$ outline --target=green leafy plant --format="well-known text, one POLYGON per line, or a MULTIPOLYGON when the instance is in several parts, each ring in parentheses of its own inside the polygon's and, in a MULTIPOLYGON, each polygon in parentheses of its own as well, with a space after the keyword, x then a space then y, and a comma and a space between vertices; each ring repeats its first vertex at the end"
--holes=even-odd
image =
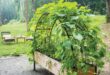
POLYGON ((67 75, 71 75, 75 74, 76 75, 76 73, 79 69, 84 70, 85 74, 89 68, 92 66, 86 65, 91 63, 98 66, 99 68, 103 67, 103 63, 104 64, 102 59, 105 55, 105 51, 106 47, 101 38, 100 31, 98 25, 92 25, 91 18, 89 15, 90 11, 90 9, 85 8, 87 7, 81 6, 79 7, 77 3, 75 2, 61 2, 57 3, 52 3, 46 4, 43 6, 37 9, 35 14, 30 23, 31 27, 31 29, 34 31, 33 36, 34 34, 33 50, 36 50, 49 56, 60 61, 63 65, 62 68, 64 68, 68 69, 67 75), (74 72, 73 70, 74 68, 74 72))

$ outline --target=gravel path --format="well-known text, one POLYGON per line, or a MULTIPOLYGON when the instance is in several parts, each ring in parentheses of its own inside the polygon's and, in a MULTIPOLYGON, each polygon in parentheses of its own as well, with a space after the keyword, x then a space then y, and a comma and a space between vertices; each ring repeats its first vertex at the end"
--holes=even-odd
MULTIPOLYGON (((108 48, 107 47, 107 52, 110 53, 110 23, 108 24, 104 24, 102 27, 102 32, 106 33, 105 34, 104 40, 108 48)), ((105 64, 103 70, 100 75, 110 75, 110 60, 109 60, 110 58, 109 57, 105 59, 105 64), (109 61, 107 61, 108 59, 109 61)))
POLYGON ((39 70, 42 69, 41 67, 37 65, 36 67, 37 69, 36 73, 34 70, 33 72, 33 65, 29 63, 31 62, 28 61, 28 58, 25 56, 22 56, 18 57, 4 57, 0 58, 0 75, 53 75, 48 72, 49 71, 43 70, 39 70))

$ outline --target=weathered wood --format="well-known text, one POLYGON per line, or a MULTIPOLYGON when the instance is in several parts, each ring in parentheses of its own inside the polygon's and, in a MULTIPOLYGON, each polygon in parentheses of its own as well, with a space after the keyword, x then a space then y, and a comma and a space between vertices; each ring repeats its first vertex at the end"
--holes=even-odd
POLYGON ((60 75, 58 74, 62 75, 66 75, 66 70, 64 74, 63 71, 61 74, 61 68, 62 64, 55 60, 45 55, 38 52, 35 52, 35 61, 43 67, 50 71, 51 72, 56 75, 60 75))
POLYGON ((29 36, 31 37, 26 37, 25 40, 27 41, 31 40, 29 41, 33 41, 33 37, 29 36))
MULTIPOLYGON (((66 69, 63 73, 62 70, 61 67, 62 69, 62 64, 59 62, 41 53, 36 51, 34 54, 35 61, 43 67, 50 71, 51 72, 56 75, 67 75, 66 73, 66 69)), ((96 75, 94 74, 95 72, 95 67, 91 67, 87 73, 86 75, 96 75)), ((84 75, 86 74, 82 74, 84 73, 80 70, 78 70, 78 75, 84 75)))
POLYGON ((4 31, 6 32, 1 32, 1 36, 3 41, 6 42, 15 42, 15 38, 12 36, 10 32, 4 31))
POLYGON ((18 43, 19 38, 20 39, 24 40, 25 43, 26 39, 26 36, 21 35, 17 35, 19 36, 16 36, 16 42, 18 43))

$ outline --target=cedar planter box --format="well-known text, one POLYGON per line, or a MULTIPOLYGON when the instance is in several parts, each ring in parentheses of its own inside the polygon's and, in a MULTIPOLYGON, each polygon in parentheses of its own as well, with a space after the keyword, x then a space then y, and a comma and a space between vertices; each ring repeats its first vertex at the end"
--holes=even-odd
MULTIPOLYGON (((35 51, 34 54, 35 62, 37 63, 46 69, 51 72, 55 75, 66 75, 66 69, 63 73, 61 69, 62 64, 59 62, 43 54, 39 52, 35 51)), ((95 67, 91 67, 88 72, 87 75, 95 75, 95 67)), ((78 72, 78 75, 84 75, 80 69, 78 72)))

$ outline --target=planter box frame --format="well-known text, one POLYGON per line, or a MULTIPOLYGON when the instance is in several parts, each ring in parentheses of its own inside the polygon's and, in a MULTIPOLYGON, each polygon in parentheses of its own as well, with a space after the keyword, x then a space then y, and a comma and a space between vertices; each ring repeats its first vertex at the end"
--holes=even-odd
MULTIPOLYGON (((41 53, 37 51, 35 51, 34 54, 34 70, 36 70, 35 65, 36 63, 40 65, 44 68, 51 72, 55 75, 66 75, 66 70, 62 71, 62 64, 56 60, 53 59, 49 57, 44 54, 41 53)), ((92 65, 90 65, 94 67, 91 67, 87 73, 87 75, 96 75, 97 71, 97 67, 92 65)), ((84 75, 81 70, 78 70, 78 75, 84 75)))

